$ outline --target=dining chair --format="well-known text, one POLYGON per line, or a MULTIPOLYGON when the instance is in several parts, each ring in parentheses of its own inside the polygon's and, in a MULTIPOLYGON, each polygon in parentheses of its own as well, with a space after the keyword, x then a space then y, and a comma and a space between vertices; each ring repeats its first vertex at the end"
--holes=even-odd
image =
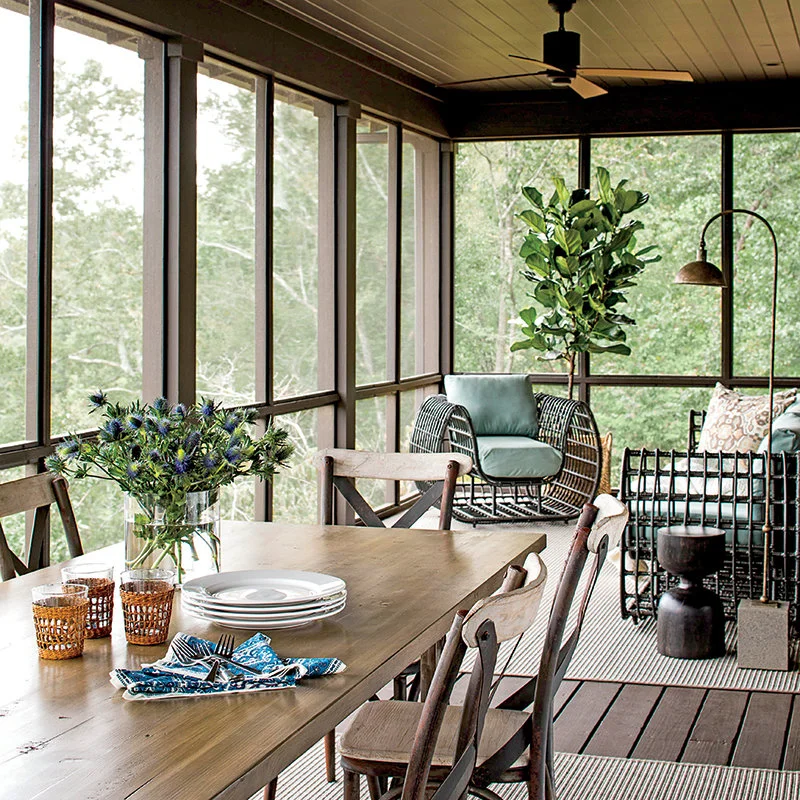
POLYGON ((411 481, 431 484, 420 496, 390 527, 397 528, 410 528, 430 509, 438 503, 440 508, 438 529, 450 529, 456 481, 460 476, 468 474, 472 468, 472 461, 468 456, 452 453, 384 453, 342 449, 326 449, 318 452, 315 459, 321 478, 320 523, 328 525, 333 523, 335 488, 358 516, 362 524, 371 527, 387 527, 356 487, 355 480, 366 479, 411 481))
MULTIPOLYGON (((441 714, 442 720, 436 730, 437 719, 430 708, 418 711, 420 704, 403 704, 402 711, 387 712, 382 720, 368 705, 359 711, 354 725, 342 739, 341 748, 346 800, 358 800, 358 774, 403 776, 403 784, 382 796, 382 800, 400 797, 404 800, 424 800, 427 784, 437 785, 434 800, 458 800, 466 794, 486 800, 499 800, 499 796, 488 787, 494 783, 522 783, 528 785, 528 796, 537 800, 551 800, 555 797, 553 763, 553 698, 575 652, 594 586, 610 546, 614 547, 627 521, 627 509, 617 499, 605 494, 584 506, 552 604, 538 675, 493 709, 468 690, 462 707, 449 705, 441 714), (454 730, 463 728, 467 719, 478 734, 476 749, 465 756, 462 740, 454 738, 454 730), (569 635, 565 637, 571 609, 590 555, 594 555, 569 635), (392 742, 391 753, 384 745, 392 742)), ((496 687, 503 674, 494 679, 496 687)), ((373 784, 367 782, 374 797, 373 784)))
POLYGON ((511 583, 512 570, 497 593, 476 603, 468 613, 456 617, 438 663, 429 692, 423 704, 392 700, 369 703, 361 708, 343 738, 341 746, 345 800, 357 800, 360 796, 360 776, 365 774, 372 798, 382 796, 387 778, 400 778, 407 772, 415 789, 424 792, 430 773, 441 779, 445 770, 472 773, 472 762, 480 753, 483 726, 491 694, 492 682, 499 644, 517 637, 530 628, 538 612, 547 576, 546 567, 537 554, 530 554, 520 572, 521 585, 511 583), (477 655, 470 676, 463 707, 447 705, 467 648, 475 648, 477 655))
MULTIPOLYGON (((382 453, 337 448, 320 450, 314 458, 320 477, 320 522, 324 525, 333 525, 335 494, 339 493, 353 510, 362 524, 368 527, 388 527, 384 521, 357 489, 355 481, 359 479, 418 481, 431 484, 390 527, 397 529, 410 528, 438 503, 439 509, 437 530, 449 530, 452 520, 452 507, 457 479, 472 470, 472 461, 467 455, 446 453, 382 453)), ((420 679, 419 662, 415 662, 403 671, 394 681, 394 696, 399 699, 417 695, 420 679)), ((325 736, 326 775, 329 782, 335 782, 335 730, 325 736)), ((265 800, 275 800, 277 789, 277 777, 264 791, 265 800)))
POLYGON ((72 506, 69 497, 67 481, 63 477, 44 473, 0 484, 0 519, 22 512, 34 511, 31 534, 26 554, 22 558, 11 550, 1 524, 0 529, 0 577, 4 581, 35 571, 49 565, 50 552, 48 522, 51 504, 55 503, 60 513, 70 556, 74 557, 84 554, 72 506))

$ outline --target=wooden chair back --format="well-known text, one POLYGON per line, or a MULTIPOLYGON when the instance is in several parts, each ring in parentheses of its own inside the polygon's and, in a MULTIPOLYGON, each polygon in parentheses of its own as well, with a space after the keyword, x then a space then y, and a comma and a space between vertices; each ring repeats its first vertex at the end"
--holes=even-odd
POLYGON ((431 482, 431 486, 421 496, 391 527, 398 528, 410 528, 434 503, 440 502, 439 529, 449 529, 452 521, 452 506, 457 478, 471 471, 473 461, 467 456, 450 453, 380 453, 342 449, 328 449, 317 452, 315 460, 321 479, 320 520, 322 524, 333 524, 334 489, 340 493, 367 527, 387 527, 356 488, 353 480, 360 479, 402 480, 431 482))
POLYGON ((50 554, 48 524, 50 507, 54 502, 59 510, 67 541, 70 556, 75 557, 84 554, 72 506, 69 498, 67 481, 62 477, 47 473, 0 484, 0 518, 23 512, 34 511, 32 530, 26 555, 22 558, 12 551, 0 523, 0 577, 4 581, 48 566, 50 554))
MULTIPOLYGON (((472 780, 479 786, 487 786, 507 770, 519 757, 526 747, 530 748, 529 773, 529 796, 538 800, 552 800, 554 793, 552 731, 553 721, 553 698, 576 648, 590 598, 609 547, 615 546, 626 524, 628 513, 624 505, 610 495, 600 495, 593 504, 586 504, 578 521, 568 557, 553 601, 538 675, 497 707, 501 709, 520 710, 534 705, 527 723, 476 770, 477 748, 489 704, 487 683, 491 682, 499 638, 517 635, 518 629, 507 623, 504 612, 509 608, 507 599, 525 594, 526 584, 504 597, 499 594, 478 603, 466 616, 461 624, 463 644, 477 644, 479 653, 465 700, 454 766, 432 796, 431 800, 460 800, 472 780), (585 566, 592 553, 594 557, 571 633, 565 640, 568 619, 585 566), (496 619, 487 610, 494 609, 497 613, 496 619), (475 753, 469 747, 468 742, 474 742, 475 753)), ((432 711, 421 720, 404 788, 403 800, 423 800, 435 744, 429 741, 430 733, 424 730, 424 725, 439 718, 432 711)), ((526 561, 526 566, 534 566, 526 583, 538 586, 539 578, 535 566, 526 561)))
POLYGON ((500 643, 528 629, 540 605, 547 576, 546 568, 537 554, 530 554, 523 567, 510 567, 500 589, 492 596, 476 603, 468 613, 459 612, 454 620, 427 696, 413 746, 402 792, 402 800, 425 800, 430 767, 447 705, 467 646, 478 650, 465 696, 458 734, 453 767, 435 794, 436 798, 460 798, 466 790, 474 770, 484 722, 491 696, 491 687, 500 643))

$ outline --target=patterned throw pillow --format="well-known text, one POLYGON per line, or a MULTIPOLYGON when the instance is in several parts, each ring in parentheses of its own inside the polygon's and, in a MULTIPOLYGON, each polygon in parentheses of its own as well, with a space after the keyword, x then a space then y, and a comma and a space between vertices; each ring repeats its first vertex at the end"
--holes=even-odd
MULTIPOLYGON (((768 395, 744 396, 717 383, 715 387, 701 432, 698 450, 702 452, 755 452, 767 433, 769 404, 768 395)), ((773 418, 783 413, 795 400, 796 389, 792 389, 774 394, 773 418)))

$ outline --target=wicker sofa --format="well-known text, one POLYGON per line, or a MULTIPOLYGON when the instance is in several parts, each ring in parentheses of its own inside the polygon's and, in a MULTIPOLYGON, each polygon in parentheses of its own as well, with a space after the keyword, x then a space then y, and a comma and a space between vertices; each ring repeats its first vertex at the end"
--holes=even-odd
POLYGON ((599 437, 593 415, 584 403, 541 393, 533 393, 523 376, 456 376, 458 380, 493 381, 496 394, 479 410, 473 405, 472 416, 465 405, 450 401, 445 394, 427 397, 420 408, 412 431, 409 448, 411 452, 435 452, 452 451, 467 455, 473 460, 473 471, 457 485, 452 514, 456 519, 473 524, 571 519, 579 515, 584 503, 595 497, 599 483, 601 455, 599 437), (486 418, 496 411, 499 419, 505 381, 511 382, 523 378, 536 419, 536 436, 520 435, 518 415, 506 414, 512 429, 506 430, 486 418))
MULTIPOLYGON (((733 619, 739 599, 761 596, 764 552, 762 529, 765 509, 765 453, 697 453, 697 446, 705 412, 691 411, 689 422, 689 439, 687 451, 623 450, 619 498, 628 506, 631 514, 622 539, 620 570, 620 600, 622 617, 637 620, 655 615, 661 594, 676 583, 676 579, 666 574, 657 561, 655 542, 658 528, 669 525, 704 525, 726 530, 726 559, 722 570, 706 580, 707 585, 719 593, 723 600, 726 616, 733 619)), ((795 626, 798 620, 797 610, 800 605, 800 554, 798 546, 798 508, 800 504, 800 483, 797 478, 800 453, 773 454, 771 487, 773 538, 769 556, 773 598, 789 601, 795 626)))

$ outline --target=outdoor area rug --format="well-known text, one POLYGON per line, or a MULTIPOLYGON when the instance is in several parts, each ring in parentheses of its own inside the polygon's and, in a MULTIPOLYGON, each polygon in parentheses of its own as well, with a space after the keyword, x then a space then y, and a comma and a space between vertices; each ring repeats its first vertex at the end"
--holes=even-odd
MULTIPOLYGON (((606 561, 593 594, 579 644, 567 674, 571 679, 751 690, 789 692, 800 692, 800 672, 797 667, 797 643, 794 647, 793 669, 788 672, 738 669, 735 655, 736 627, 735 622, 729 622, 726 629, 727 656, 721 658, 705 660, 672 659, 659 655, 656 649, 656 623, 652 618, 635 625, 632 619, 621 619, 619 600, 619 576, 617 564, 606 561)), ((537 672, 547 618, 546 614, 558 581, 574 528, 570 524, 548 525, 520 526, 547 533, 548 539, 547 548, 541 555, 548 568, 548 582, 539 617, 532 630, 525 635, 508 662, 512 647, 508 644, 502 646, 497 669, 509 663, 503 672, 508 675, 531 675, 537 672)))
MULTIPOLYGON (((800 772, 790 772, 710 765, 627 759, 557 753, 555 757, 556 785, 559 800, 673 800, 796 800, 800 795, 800 772)), ((327 784, 325 777, 323 746, 320 742, 280 775, 278 795, 283 800, 342 800, 341 769, 337 767, 337 783, 327 784)), ((492 786, 506 800, 527 800, 527 790, 523 785, 492 786)), ((361 797, 370 797, 363 779, 361 797)), ((260 792, 252 800, 262 800, 260 792)))

